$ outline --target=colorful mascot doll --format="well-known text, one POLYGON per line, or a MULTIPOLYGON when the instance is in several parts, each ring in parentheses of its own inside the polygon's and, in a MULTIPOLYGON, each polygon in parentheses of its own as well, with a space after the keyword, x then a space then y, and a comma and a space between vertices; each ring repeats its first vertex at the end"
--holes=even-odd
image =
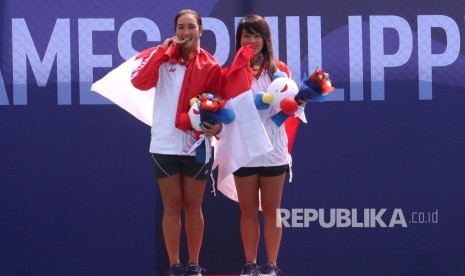
POLYGON ((297 85, 293 80, 289 78, 282 71, 277 71, 273 76, 272 82, 268 87, 266 92, 259 92, 254 95, 254 99, 257 109, 262 110, 268 109, 271 106, 278 108, 281 111, 272 117, 273 122, 278 126, 282 124, 286 118, 294 114, 298 109, 298 102, 294 100, 298 93, 298 89, 297 85))
POLYGON ((209 160, 211 152, 211 146, 208 139, 205 138, 201 131, 203 122, 207 122, 211 124, 223 123, 228 124, 232 122, 235 118, 234 112, 230 109, 224 107, 226 101, 225 100, 210 93, 204 93, 199 96, 190 100, 190 104, 191 106, 188 113, 188 118, 191 126, 196 132, 196 136, 197 142, 192 147, 189 152, 196 150, 196 160, 200 163, 207 163, 209 160))
POLYGON ((254 99, 257 109, 262 110, 269 108, 269 106, 279 107, 280 111, 272 117, 272 120, 279 128, 289 116, 296 116, 306 123, 306 120, 300 100, 319 102, 323 102, 325 99, 335 88, 331 86, 331 81, 327 73, 317 68, 310 77, 304 76, 299 89, 293 80, 288 78, 283 72, 277 71, 273 77, 273 79, 266 92, 260 92, 254 95, 254 99))

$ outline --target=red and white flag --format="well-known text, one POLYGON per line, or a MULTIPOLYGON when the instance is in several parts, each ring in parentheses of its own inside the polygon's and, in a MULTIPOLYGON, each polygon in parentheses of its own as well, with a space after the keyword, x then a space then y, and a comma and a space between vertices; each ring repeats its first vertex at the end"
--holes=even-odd
POLYGON ((93 83, 91 90, 105 97, 151 127, 153 118, 152 119, 155 88, 145 91, 140 90, 134 87, 131 82, 131 73, 141 64, 142 58, 137 58, 136 60, 137 54, 111 71, 101 79, 93 83))

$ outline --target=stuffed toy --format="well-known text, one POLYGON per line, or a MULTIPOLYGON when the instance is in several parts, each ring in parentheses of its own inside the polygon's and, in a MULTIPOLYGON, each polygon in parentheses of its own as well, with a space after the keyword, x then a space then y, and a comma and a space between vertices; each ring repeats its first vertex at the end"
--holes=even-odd
POLYGON ((260 110, 264 110, 272 106, 280 109, 280 112, 273 116, 272 120, 280 127, 283 121, 282 119, 294 114, 298 108, 298 102, 293 99, 297 96, 298 90, 297 84, 285 74, 278 70, 273 76, 272 81, 268 87, 266 92, 259 92, 254 95, 254 99, 256 107, 260 110))

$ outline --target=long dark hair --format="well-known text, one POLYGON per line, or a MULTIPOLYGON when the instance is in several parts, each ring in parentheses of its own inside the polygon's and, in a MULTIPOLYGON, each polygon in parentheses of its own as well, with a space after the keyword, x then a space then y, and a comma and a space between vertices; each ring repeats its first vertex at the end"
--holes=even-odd
POLYGON ((176 32, 177 21, 179 18, 181 16, 185 14, 192 14, 196 18, 197 22, 198 25, 200 30, 202 30, 202 22, 201 17, 197 11, 190 9, 186 9, 179 11, 175 18, 174 25, 175 30, 176 32))
POLYGON ((245 16, 241 19, 238 25, 236 35, 236 51, 241 47, 240 43, 243 30, 252 33, 257 33, 261 35, 263 39, 263 48, 261 53, 263 54, 264 60, 268 65, 268 71, 271 78, 276 71, 276 61, 273 54, 273 48, 271 38, 271 33, 270 28, 268 24, 263 17, 254 14, 245 16))

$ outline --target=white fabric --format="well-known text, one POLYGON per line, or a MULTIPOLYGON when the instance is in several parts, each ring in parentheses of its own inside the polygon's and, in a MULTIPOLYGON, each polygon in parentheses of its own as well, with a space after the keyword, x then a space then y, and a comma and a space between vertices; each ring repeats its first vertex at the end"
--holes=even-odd
POLYGON ((259 116, 253 100, 252 92, 249 90, 232 99, 227 102, 226 107, 232 108, 237 118, 230 124, 224 125, 224 138, 219 141, 215 141, 216 153, 213 168, 218 167, 218 190, 231 199, 237 201, 237 193, 232 173, 255 158, 272 150, 273 148, 264 128, 261 120, 259 116))
POLYGON ((166 62, 159 66, 159 76, 154 100, 153 115, 153 120, 154 124, 151 129, 150 153, 182 155, 195 155, 195 153, 188 153, 192 146, 196 141, 194 131, 184 131, 175 127, 175 121, 179 96, 180 96, 182 85, 186 70, 186 65, 174 64, 166 62))
POLYGON ((211 155, 211 139, 206 137, 204 134, 201 134, 198 140, 194 143, 190 149, 189 148, 188 154, 192 153, 198 147, 203 143, 205 143, 205 162, 203 163, 207 164, 209 162, 211 155))
POLYGON ((97 81, 91 86, 91 90, 102 95, 114 103, 121 107, 141 121, 150 126, 152 125, 152 117, 155 88, 153 88, 147 91, 142 91, 134 87, 131 82, 130 78, 132 71, 140 65, 141 59, 136 60, 134 56, 116 68, 111 71, 101 79, 97 81))
POLYGON ((195 153, 187 153, 196 140, 194 131, 183 131, 176 128, 174 122, 182 83, 186 70, 186 66, 177 64, 173 64, 166 62, 161 65, 159 71, 160 76, 157 85, 157 89, 153 88, 146 91, 139 90, 133 86, 130 79, 132 73, 141 63, 142 58, 136 60, 134 56, 122 64, 111 71, 101 79, 97 81, 91 86, 91 90, 104 96, 146 124, 152 127, 151 132, 150 152, 164 154, 191 155, 195 155, 195 153), (158 105, 154 108, 156 102, 162 102, 162 105, 158 105), (152 126, 153 121, 157 124, 152 126))

